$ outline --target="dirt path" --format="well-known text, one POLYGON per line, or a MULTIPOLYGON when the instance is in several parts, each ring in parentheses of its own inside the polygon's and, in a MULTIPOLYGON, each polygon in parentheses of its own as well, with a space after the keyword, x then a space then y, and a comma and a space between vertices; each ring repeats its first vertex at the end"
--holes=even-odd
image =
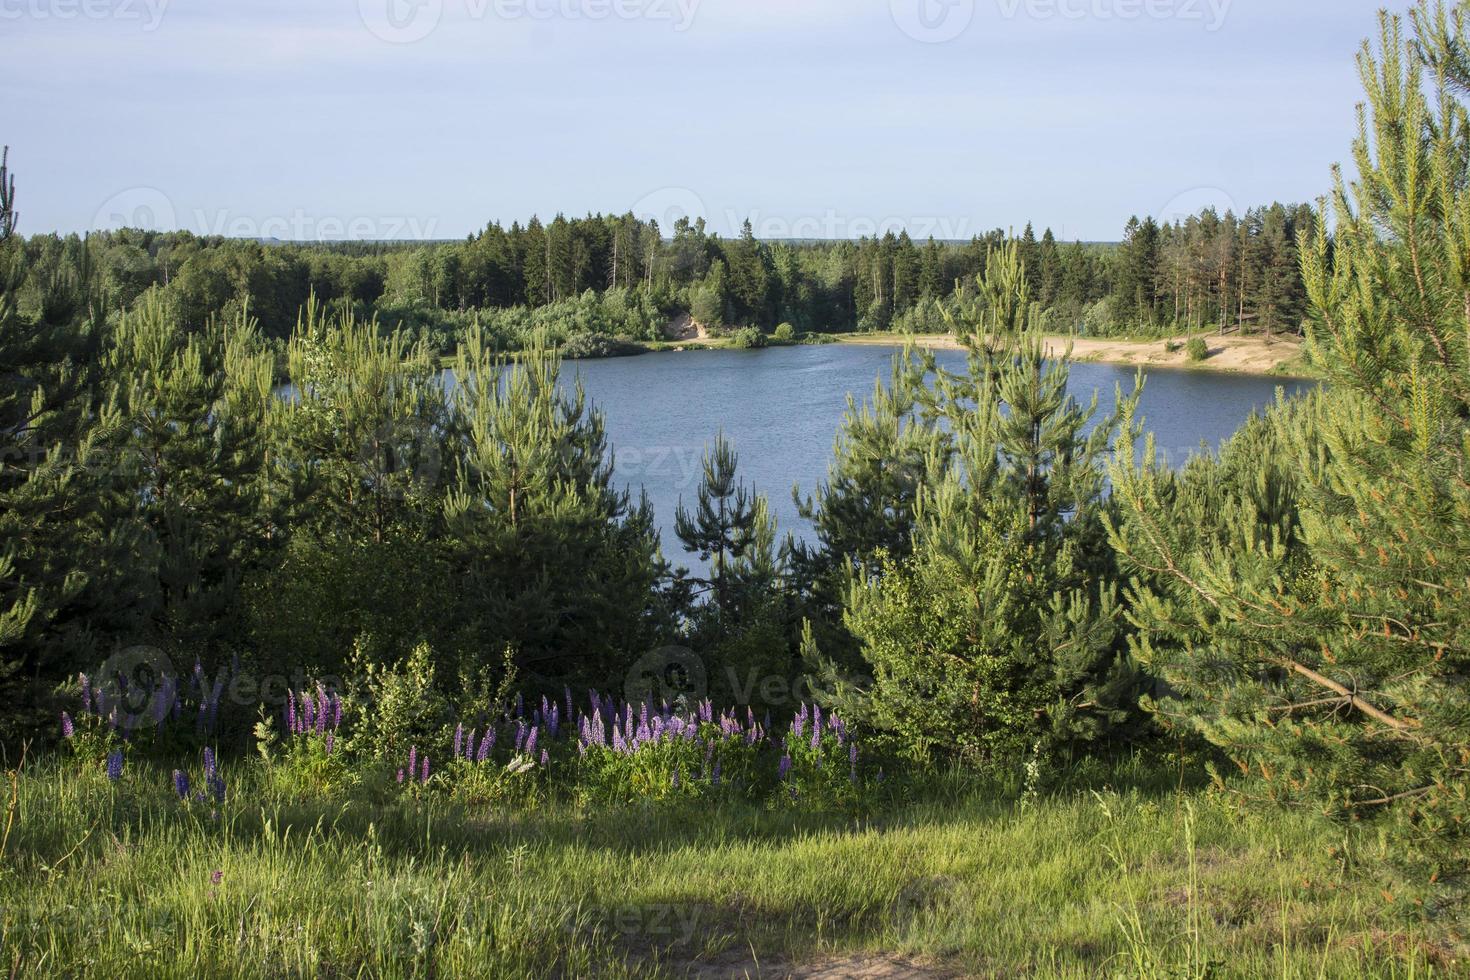
MULTIPOLYGON (((1071 345, 1074 360, 1117 364, 1198 369, 1251 374, 1291 373, 1294 368, 1299 370, 1303 344, 1299 337, 1279 337, 1268 341, 1261 337, 1213 336, 1205 338, 1211 354, 1204 362, 1190 362, 1184 349, 1185 337, 1145 341, 1101 338, 1075 338, 1052 336, 1047 338, 1048 352, 1061 354, 1071 345), (1172 352, 1168 348, 1171 343, 1178 346, 1172 352)), ((847 334, 840 338, 847 343, 890 345, 899 344, 911 339, 920 346, 933 349, 962 349, 962 345, 951 337, 941 335, 847 334)))
POLYGON ((957 976, 902 957, 881 955, 860 955, 802 963, 780 960, 759 962, 747 955, 690 966, 686 974, 677 974, 700 980, 949 980, 957 976))

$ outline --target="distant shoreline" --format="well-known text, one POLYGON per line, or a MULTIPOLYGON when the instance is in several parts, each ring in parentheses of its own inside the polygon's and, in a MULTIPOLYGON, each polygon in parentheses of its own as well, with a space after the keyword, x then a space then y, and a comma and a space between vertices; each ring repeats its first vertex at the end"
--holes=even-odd
MULTIPOLYGON (((1183 347, 1190 335, 1146 340, 1119 338, 1074 338, 1061 335, 1047 335, 1046 340, 1048 354, 1059 356, 1071 347, 1073 360, 1079 362, 1293 378, 1309 378, 1313 375, 1305 361, 1303 340, 1292 336, 1275 337, 1269 342, 1263 337, 1200 335, 1209 345, 1210 355, 1205 361, 1190 361, 1183 347), (1178 348, 1170 351, 1169 344, 1178 348)), ((901 346, 910 342, 922 348, 941 350, 963 350, 963 345, 953 337, 944 335, 862 334, 835 335, 838 342, 861 345, 901 346)))
MULTIPOLYGON (((1074 338, 1061 335, 1046 336, 1048 354, 1059 356, 1071 347, 1073 360, 1078 362, 1288 378, 1310 378, 1314 376, 1304 357, 1304 342, 1298 337, 1288 335, 1267 339, 1257 336, 1200 335, 1209 346, 1210 356, 1203 361, 1190 361, 1183 347, 1191 335, 1143 340, 1122 338, 1074 338)), ((964 350, 963 345, 952 336, 890 333, 843 333, 822 335, 826 342, 865 346, 902 347, 908 343, 931 350, 964 350)), ((655 351, 729 349, 719 337, 659 342, 648 349, 655 351)))

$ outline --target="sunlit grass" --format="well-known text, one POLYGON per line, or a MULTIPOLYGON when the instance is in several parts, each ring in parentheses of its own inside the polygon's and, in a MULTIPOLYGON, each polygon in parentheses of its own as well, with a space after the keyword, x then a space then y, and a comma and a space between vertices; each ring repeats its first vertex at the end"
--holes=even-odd
MULTIPOLYGON (((1012 781, 941 780, 918 802, 866 820, 754 809, 630 809, 594 812, 552 806, 530 814, 469 809, 438 802, 392 805, 300 798, 267 789, 248 763, 229 766, 230 799, 219 811, 173 798, 166 771, 132 765, 118 786, 69 762, 47 761, 23 774, 0 877, 0 969, 18 976, 680 976, 716 961, 754 976, 782 976, 790 964, 865 952, 907 955, 952 975, 1139 976, 1426 976, 1453 973, 1453 931, 1426 922, 1385 897, 1371 871, 1376 841, 1302 813, 1239 814, 1198 793, 1155 788, 1078 789, 1022 805, 1012 781)), ((1147 784, 1126 771, 1114 775, 1135 787, 1147 784)))

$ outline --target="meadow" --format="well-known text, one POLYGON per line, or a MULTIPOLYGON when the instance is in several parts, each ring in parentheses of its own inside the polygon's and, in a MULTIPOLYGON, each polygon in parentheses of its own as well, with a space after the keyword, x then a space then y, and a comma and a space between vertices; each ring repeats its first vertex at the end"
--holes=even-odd
POLYGON ((383 976, 550 977, 1023 976, 1253 977, 1442 976, 1455 972, 1464 938, 1382 877, 1389 839, 1306 811, 1242 809, 1207 785, 1195 757, 1153 751, 1046 771, 1036 762, 982 777, 959 770, 886 776, 860 756, 840 719, 807 711, 777 736, 757 721, 695 709, 691 736, 677 713, 613 712, 611 742, 580 712, 575 735, 552 708, 490 726, 496 736, 442 732, 453 757, 432 763, 413 745, 413 766, 351 761, 337 702, 306 697, 294 702, 282 735, 263 725, 261 755, 221 759, 202 749, 186 769, 169 769, 147 747, 188 740, 189 723, 134 734, 126 750, 98 718, 68 719, 69 747, 12 769, 0 848, 0 949, 10 977, 383 976))

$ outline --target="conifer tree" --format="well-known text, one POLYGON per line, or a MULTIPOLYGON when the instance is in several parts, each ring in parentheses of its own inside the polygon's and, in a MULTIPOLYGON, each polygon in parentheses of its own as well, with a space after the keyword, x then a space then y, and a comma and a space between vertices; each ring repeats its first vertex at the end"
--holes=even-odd
POLYGON ((95 665, 99 629, 126 624, 129 610, 125 557, 132 549, 129 530, 113 486, 113 463, 106 441, 118 420, 100 399, 96 366, 104 331, 104 317, 94 293, 85 246, 68 255, 44 277, 37 307, 22 308, 21 293, 34 276, 18 236, 15 188, 6 153, 0 154, 0 698, 8 707, 0 716, 0 739, 11 739, 50 714, 50 687, 67 672, 95 665))
POLYGON ((476 638, 469 655, 512 646, 521 678, 544 687, 622 681, 617 672, 668 634, 671 624, 657 587, 667 573, 647 499, 632 503, 627 493, 613 487, 613 465, 601 415, 589 407, 580 383, 565 391, 560 384, 560 364, 554 352, 541 346, 511 364, 491 351, 481 330, 474 328, 457 355, 450 427, 450 478, 442 512, 447 536, 443 544, 460 604, 457 616, 476 638))
POLYGON ((1102 468, 1116 424, 1113 416, 1097 419, 1097 401, 1082 407, 1067 394, 1068 360, 1048 360, 1040 332, 1026 314, 1029 289, 1014 241, 991 255, 979 287, 983 299, 957 317, 956 331, 970 342, 969 370, 959 375, 928 365, 937 380, 923 397, 927 416, 949 445, 931 456, 932 467, 916 496, 912 556, 886 559, 880 573, 852 579, 846 623, 861 644, 874 678, 859 706, 875 728, 903 736, 900 742, 921 757, 954 751, 976 762, 1043 747, 1053 751, 1093 741, 1132 721, 1141 677, 1126 655, 1126 632, 1100 516, 1104 509, 1102 468))
POLYGON ((1422 874, 1443 879, 1464 869, 1464 829, 1470 819, 1470 576, 1470 372, 1465 297, 1470 294, 1470 155, 1465 104, 1467 9, 1425 1, 1414 8, 1412 38, 1398 17, 1383 16, 1381 50, 1365 45, 1359 63, 1368 98, 1353 151, 1357 180, 1339 177, 1329 202, 1334 236, 1323 221, 1300 241, 1310 305, 1307 340, 1329 383, 1299 408, 1275 412, 1281 462, 1256 463, 1226 494, 1228 523, 1205 524, 1156 467, 1119 465, 1112 474, 1125 514, 1113 537, 1134 572, 1141 655, 1170 683, 1173 694, 1158 704, 1159 714, 1202 733, 1253 779, 1241 791, 1362 817, 1388 811, 1400 816, 1414 844, 1405 855, 1432 855, 1422 874), (1263 516, 1293 509, 1294 519, 1263 516))

